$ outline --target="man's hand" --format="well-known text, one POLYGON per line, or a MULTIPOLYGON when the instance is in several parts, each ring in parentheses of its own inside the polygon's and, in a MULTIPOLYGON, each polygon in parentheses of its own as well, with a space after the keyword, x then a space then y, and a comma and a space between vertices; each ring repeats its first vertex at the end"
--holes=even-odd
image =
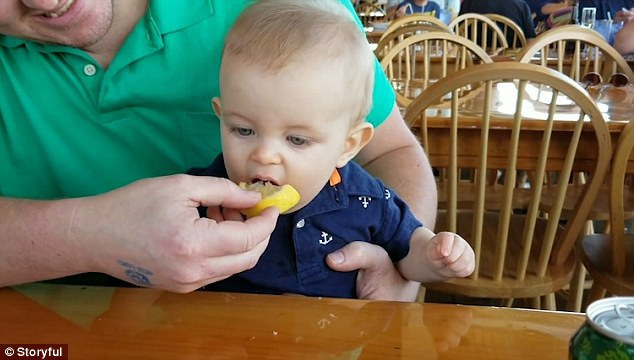
POLYGON ((260 200, 259 193, 245 191, 226 179, 180 175, 138 181, 128 186, 94 198, 88 198, 76 208, 74 220, 68 231, 71 242, 83 242, 85 247, 93 258, 88 270, 103 272, 141 286, 154 287, 179 292, 189 292, 209 283, 218 281, 254 266, 268 244, 269 237, 275 226, 278 214, 277 210, 272 208, 255 217, 245 220, 232 215, 223 217, 221 208, 238 209, 250 207, 260 200), (206 206, 213 218, 200 218, 198 211, 199 206, 206 206))
POLYGON ((384 249, 376 245, 362 242, 352 242, 341 249, 328 255, 326 260, 329 267, 337 271, 348 271, 359 270, 357 281, 357 296, 363 299, 409 301, 415 301, 420 287, 419 283, 405 280, 400 274, 384 249))
POLYGON ((181 175, 141 180, 102 195, 49 201, 8 198, 0 198, 0 242, 3 246, 0 256, 0 287, 61 277, 88 272, 101 272, 142 286, 159 288, 177 292, 189 292, 207 284, 253 267, 267 246, 269 237, 275 226, 278 214, 277 209, 270 209, 255 217, 245 220, 230 211, 220 209, 242 209, 255 205, 260 199, 260 193, 245 191, 226 179, 181 175), (207 207, 214 218, 201 218, 197 210, 202 206, 207 207))

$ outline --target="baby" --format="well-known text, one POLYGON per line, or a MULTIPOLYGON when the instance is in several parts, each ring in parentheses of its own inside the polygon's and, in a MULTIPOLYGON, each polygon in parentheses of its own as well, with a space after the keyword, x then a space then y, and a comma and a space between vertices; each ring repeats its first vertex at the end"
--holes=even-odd
MULTIPOLYGON (((350 242, 360 240, 377 244, 385 248, 404 278, 421 282, 441 281, 451 277, 467 277, 474 269, 474 253, 466 241, 456 234, 446 232, 435 234, 419 222, 394 192, 351 160, 373 137, 373 125, 364 120, 371 107, 375 60, 363 33, 351 13, 338 0, 259 0, 241 14, 227 37, 221 66, 220 97, 212 99, 212 106, 220 121, 223 152, 208 168, 193 170, 196 175, 224 176, 237 183, 269 182, 277 185, 290 184, 298 190, 302 200, 287 213, 280 216, 268 247, 254 268, 207 287, 215 290, 271 293, 296 293, 315 296, 356 297, 356 272, 339 272, 329 269, 325 261, 326 255, 350 242)), ((224 217, 236 216, 240 209, 224 209, 224 217)))

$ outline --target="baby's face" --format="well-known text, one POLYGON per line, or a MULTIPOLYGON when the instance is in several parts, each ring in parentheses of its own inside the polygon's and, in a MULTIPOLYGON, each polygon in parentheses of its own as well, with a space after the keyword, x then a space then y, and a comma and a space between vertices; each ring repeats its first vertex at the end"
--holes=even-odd
POLYGON ((342 80, 343 72, 315 68, 290 66, 277 73, 264 72, 256 66, 245 64, 237 60, 225 59, 221 76, 221 100, 215 99, 216 109, 220 108, 222 141, 225 163, 230 179, 237 182, 269 181, 278 185, 290 184, 300 192, 301 200, 293 210, 300 209, 314 198, 327 181, 336 167, 342 166, 349 160, 345 153, 353 115, 346 101, 346 90, 342 80))

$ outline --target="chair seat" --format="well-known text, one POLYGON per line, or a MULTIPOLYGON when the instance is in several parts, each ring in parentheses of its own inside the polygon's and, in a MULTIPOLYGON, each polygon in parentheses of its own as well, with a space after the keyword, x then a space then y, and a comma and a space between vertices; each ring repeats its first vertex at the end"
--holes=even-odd
MULTIPOLYGON (((614 295, 630 295, 634 294, 634 262, 630 261, 626 263, 626 267, 623 275, 616 275, 612 270, 611 239, 609 234, 592 234, 584 238, 580 243, 577 250, 582 258, 585 266, 592 278, 610 291, 614 295)), ((634 259, 634 234, 627 234, 625 237, 625 250, 627 259, 634 259)))
POLYGON ((423 284, 427 289, 447 293, 477 298, 531 298, 548 294, 560 289, 570 282, 572 275, 572 266, 561 269, 553 268, 549 270, 549 274, 542 278, 532 275, 528 275, 524 280, 513 280, 508 278, 498 281, 488 278, 480 278, 476 280, 464 279, 458 278, 439 283, 423 284))
MULTIPOLYGON (((495 279, 495 268, 500 260, 495 233, 485 232, 480 251, 480 267, 477 280, 472 277, 451 279, 445 282, 425 284, 427 288, 443 292, 478 298, 527 298, 545 295, 563 287, 571 281, 575 262, 573 253, 561 266, 549 265, 546 272, 542 277, 538 275, 538 264, 539 252, 547 223, 547 219, 539 219, 536 224, 531 253, 528 263, 526 275, 523 279, 518 279, 513 274, 519 273, 515 267, 522 261, 517 256, 520 247, 525 246, 520 241, 526 220, 525 216, 519 214, 512 217, 509 232, 509 241, 506 251, 506 261, 504 261, 504 276, 500 279, 495 279)), ((457 232, 467 239, 472 239, 472 231, 469 227, 473 222, 473 211, 460 210, 457 220, 457 232)), ((485 216, 484 229, 498 229, 499 215, 496 211, 488 211, 485 216)), ((446 211, 439 210, 436 231, 444 230, 447 226, 446 211)))

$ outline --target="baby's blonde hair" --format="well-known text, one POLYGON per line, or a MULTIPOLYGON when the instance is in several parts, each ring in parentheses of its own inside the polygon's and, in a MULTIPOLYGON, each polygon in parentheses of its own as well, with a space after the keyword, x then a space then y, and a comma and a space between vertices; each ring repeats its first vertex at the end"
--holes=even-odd
POLYGON ((293 63, 303 66, 309 71, 311 62, 329 62, 334 66, 345 66, 347 79, 340 81, 346 81, 351 99, 350 106, 358 106, 358 116, 355 120, 364 120, 371 108, 374 77, 374 56, 361 29, 349 11, 337 0, 259 0, 244 11, 237 20, 227 36, 224 52, 246 63, 260 66, 265 71, 276 73, 293 63))

